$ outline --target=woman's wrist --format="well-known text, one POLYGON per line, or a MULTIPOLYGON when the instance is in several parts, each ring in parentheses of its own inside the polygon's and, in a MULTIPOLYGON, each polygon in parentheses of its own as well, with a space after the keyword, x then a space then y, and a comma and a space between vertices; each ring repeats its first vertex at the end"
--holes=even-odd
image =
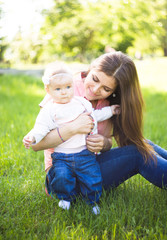
POLYGON ((61 143, 66 141, 67 140, 74 135, 73 131, 74 132, 72 128, 71 123, 69 123, 67 124, 62 126, 58 128, 54 129, 47 134, 39 143, 32 146, 32 149, 35 151, 46 150, 44 149, 54 148, 61 144, 61 143))
POLYGON ((103 136, 104 138, 104 144, 102 149, 101 152, 109 151, 110 150, 112 146, 112 142, 111 138, 108 138, 103 136))
POLYGON ((78 125, 75 124, 75 120, 74 120, 70 122, 69 122, 67 127, 68 129, 67 130, 69 134, 69 135, 74 136, 72 135, 78 134, 78 130, 76 126, 78 125))

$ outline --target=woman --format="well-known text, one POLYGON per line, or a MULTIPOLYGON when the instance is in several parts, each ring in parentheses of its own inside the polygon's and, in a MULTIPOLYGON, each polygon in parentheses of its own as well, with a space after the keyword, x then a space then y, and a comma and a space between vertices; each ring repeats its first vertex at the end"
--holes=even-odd
MULTIPOLYGON (((97 156, 97 160, 99 163, 103 180, 103 185, 105 189, 118 186, 121 183, 132 176, 139 173, 141 175, 150 182, 161 188, 167 187, 167 151, 152 143, 145 140, 142 133, 143 109, 143 101, 138 79, 136 68, 132 60, 127 56, 120 52, 114 52, 105 54, 96 59, 91 65, 89 71, 81 73, 81 77, 75 81, 75 94, 78 95, 83 96, 90 101, 95 109, 98 109, 108 105, 116 104, 120 104, 121 108, 121 114, 116 116, 111 119, 98 124, 98 134, 94 135, 88 135, 87 140, 87 149, 93 152, 101 152, 97 156), (112 136, 114 137, 119 147, 112 149, 112 136)), ((89 133, 93 127, 93 123, 88 112, 80 115, 77 119, 61 127, 60 130, 61 138, 58 134, 56 130, 51 131, 41 142, 33 146, 33 150, 37 151, 54 147, 65 141, 75 134, 89 133)), ((51 166, 47 152, 45 161, 47 166, 47 172, 51 166)))

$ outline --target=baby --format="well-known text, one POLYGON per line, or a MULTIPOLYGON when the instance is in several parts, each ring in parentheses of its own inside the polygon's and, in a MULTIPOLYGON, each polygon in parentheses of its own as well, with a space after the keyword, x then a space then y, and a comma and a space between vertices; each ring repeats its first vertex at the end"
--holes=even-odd
POLYGON ((86 134, 77 134, 66 141, 64 141, 58 128, 63 124, 64 124, 77 118, 82 113, 86 111, 90 112, 92 117, 94 120, 94 128, 90 134, 97 133, 97 122, 105 120, 118 113, 117 109, 119 105, 114 105, 110 107, 105 107, 99 110, 94 110, 90 102, 82 97, 74 96, 73 81, 73 76, 72 74, 66 65, 61 63, 62 64, 50 64, 46 70, 42 79, 47 93, 51 96, 51 100, 47 102, 38 115, 33 129, 24 137, 23 141, 26 148, 28 148, 33 144, 40 142, 51 130, 56 128, 59 136, 63 143, 54 148, 54 153, 52 153, 52 166, 47 174, 46 180, 48 193, 52 196, 57 196, 59 200, 59 207, 65 209, 69 209, 72 201, 76 195, 76 181, 78 182, 82 194, 88 203, 92 205, 93 209, 92 210, 95 215, 101 212, 97 204, 102 192, 102 180, 100 170, 95 153, 90 152, 86 147, 86 134))

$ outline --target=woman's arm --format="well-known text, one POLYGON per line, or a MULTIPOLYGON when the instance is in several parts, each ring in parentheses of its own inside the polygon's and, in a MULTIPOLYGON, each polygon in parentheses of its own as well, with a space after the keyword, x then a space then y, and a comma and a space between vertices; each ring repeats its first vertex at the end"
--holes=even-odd
MULTIPOLYGON (((65 141, 72 137, 73 135, 78 134, 87 134, 91 131, 93 127, 93 123, 92 119, 89 115, 91 114, 87 112, 84 113, 79 116, 79 117, 72 121, 68 123, 67 123, 59 128, 59 132, 63 140, 65 141)), ((45 138, 41 140, 38 144, 33 145, 32 148, 34 151, 38 151, 50 148, 53 148, 57 146, 62 143, 62 141, 57 131, 57 129, 55 129, 48 133, 45 138)))

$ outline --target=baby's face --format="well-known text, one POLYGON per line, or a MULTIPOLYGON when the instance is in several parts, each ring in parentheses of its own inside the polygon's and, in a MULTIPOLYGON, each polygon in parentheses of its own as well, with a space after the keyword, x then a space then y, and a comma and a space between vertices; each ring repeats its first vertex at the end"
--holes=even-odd
POLYGON ((49 93, 52 97, 54 101, 55 102, 60 104, 64 104, 70 102, 73 97, 74 93, 73 86, 73 82, 72 78, 67 75, 63 75, 65 76, 56 77, 52 79, 48 87, 49 93))

